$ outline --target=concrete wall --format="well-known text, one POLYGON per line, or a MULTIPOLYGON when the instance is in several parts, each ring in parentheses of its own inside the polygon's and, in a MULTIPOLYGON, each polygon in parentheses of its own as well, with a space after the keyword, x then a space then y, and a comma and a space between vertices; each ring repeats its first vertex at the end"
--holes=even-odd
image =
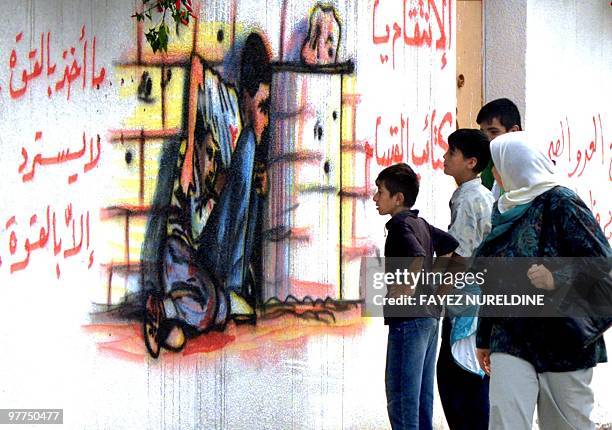
POLYGON ((517 104, 520 112, 524 115, 525 109, 526 79, 526 51, 528 42, 527 27, 527 0, 506 1, 483 1, 484 27, 484 102, 503 97, 509 98, 517 104))

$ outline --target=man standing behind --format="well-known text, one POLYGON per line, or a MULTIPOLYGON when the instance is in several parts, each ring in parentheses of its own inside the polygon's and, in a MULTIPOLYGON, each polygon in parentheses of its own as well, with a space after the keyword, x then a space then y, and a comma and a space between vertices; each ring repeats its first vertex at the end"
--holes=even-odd
MULTIPOLYGON (((447 316, 443 321, 441 346, 437 366, 437 378, 440 397, 449 428, 453 430, 486 430, 488 426, 489 412, 489 379, 479 367, 475 352, 475 333, 477 325, 477 317, 459 317, 451 318, 447 316)), ((444 173, 453 177, 458 186, 450 199, 451 217, 449 232, 460 244, 454 253, 462 257, 469 257, 491 230, 491 213, 494 200, 492 193, 483 186, 478 175, 491 160, 488 137, 482 132, 474 129, 459 129, 448 137, 449 148, 444 157, 444 173)))
MULTIPOLYGON (((484 105, 480 110, 477 116, 476 121, 482 131, 486 134, 490 141, 496 137, 511 132, 522 131, 520 113, 515 103, 506 98, 501 98, 492 101, 484 105)), ((482 184, 490 190, 496 199, 500 196, 501 190, 494 180, 492 172, 492 163, 491 160, 481 174, 482 184)))

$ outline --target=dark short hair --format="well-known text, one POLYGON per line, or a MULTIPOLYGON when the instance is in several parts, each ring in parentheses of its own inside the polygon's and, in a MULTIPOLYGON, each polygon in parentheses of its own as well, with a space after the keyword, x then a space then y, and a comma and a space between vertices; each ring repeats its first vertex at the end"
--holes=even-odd
POLYGON ((477 159, 477 163, 473 169, 475 173, 480 173, 489 163, 491 159, 490 146, 490 142, 486 134, 479 130, 475 129, 459 129, 449 135, 448 140, 449 150, 459 150, 465 158, 469 158, 473 157, 477 159))
POLYGON ((522 130, 520 113, 514 102, 506 98, 501 98, 492 101, 484 105, 480 110, 475 121, 480 125, 484 122, 490 122, 497 118, 502 125, 508 130, 517 125, 521 131, 522 130))
POLYGON ((400 192, 404 195, 404 206, 409 207, 413 207, 419 192, 419 180, 412 168, 405 163, 400 163, 388 167, 382 170, 379 174, 376 180, 376 184, 379 185, 383 183, 392 196, 400 192))
POLYGON ((270 63, 270 55, 266 46, 261 36, 256 33, 251 33, 247 38, 244 46, 242 50, 242 54, 240 66, 240 79, 239 88, 242 94, 246 91, 253 98, 258 90, 261 83, 270 84, 272 79, 272 69, 270 63))

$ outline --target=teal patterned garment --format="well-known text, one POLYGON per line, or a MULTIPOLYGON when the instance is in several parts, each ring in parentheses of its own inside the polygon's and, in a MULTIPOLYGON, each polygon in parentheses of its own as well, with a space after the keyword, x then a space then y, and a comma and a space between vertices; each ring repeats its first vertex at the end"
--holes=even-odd
MULTIPOLYGON (((612 250, 599 225, 586 205, 572 190, 558 186, 539 196, 530 204, 518 206, 503 214, 499 212, 496 204, 492 216, 493 230, 476 251, 475 257, 612 257, 612 250)), ((502 352, 521 358, 531 363, 538 372, 563 372, 593 367, 599 362, 608 361, 603 337, 586 348, 570 346, 564 341, 568 335, 561 318, 481 318, 477 334, 477 348, 489 348, 492 352, 502 352)))

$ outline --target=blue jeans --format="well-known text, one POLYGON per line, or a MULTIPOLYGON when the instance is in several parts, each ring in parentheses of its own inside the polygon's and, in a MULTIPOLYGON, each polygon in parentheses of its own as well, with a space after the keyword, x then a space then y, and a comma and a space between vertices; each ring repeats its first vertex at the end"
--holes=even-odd
POLYGON ((390 321, 389 328, 385 381, 386 385, 387 404, 388 414, 393 430, 404 429, 432 430, 434 375, 437 345, 438 322, 437 318, 424 318, 414 318, 397 322, 390 321))

